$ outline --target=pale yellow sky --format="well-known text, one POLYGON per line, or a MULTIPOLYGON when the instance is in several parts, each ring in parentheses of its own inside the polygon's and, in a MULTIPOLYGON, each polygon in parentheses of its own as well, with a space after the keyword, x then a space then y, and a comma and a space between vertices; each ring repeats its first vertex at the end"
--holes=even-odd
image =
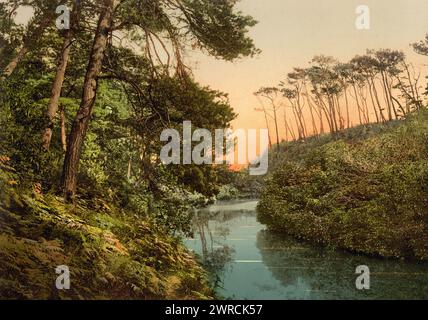
POLYGON ((428 30, 428 0, 241 0, 239 7, 244 13, 253 16, 260 23, 249 32, 256 44, 263 52, 256 58, 249 58, 233 63, 224 62, 192 52, 190 56, 196 79, 203 84, 230 93, 230 102, 240 117, 234 122, 234 128, 265 128, 263 115, 252 110, 259 105, 252 93, 262 86, 277 85, 294 66, 306 66, 313 56, 319 54, 331 55, 343 61, 348 60, 357 54, 363 54, 368 49, 387 48, 405 50, 409 60, 419 67, 427 69, 428 58, 417 55, 409 48, 410 43, 423 39, 428 30), (371 29, 362 31, 356 29, 355 22, 357 15, 355 11, 358 5, 368 5, 371 13, 371 29))

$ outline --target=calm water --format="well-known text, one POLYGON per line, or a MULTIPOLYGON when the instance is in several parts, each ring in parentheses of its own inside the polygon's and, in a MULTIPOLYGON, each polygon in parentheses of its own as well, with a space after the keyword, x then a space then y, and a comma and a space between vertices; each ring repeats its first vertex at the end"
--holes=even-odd
POLYGON ((196 213, 194 220, 194 239, 186 239, 185 244, 198 255, 211 273, 216 284, 218 294, 223 297, 237 299, 428 299, 428 264, 409 263, 400 261, 371 258, 340 251, 335 251, 302 243, 291 238, 269 232, 264 225, 257 222, 255 209, 257 201, 249 202, 228 202, 211 206, 196 213), (355 268, 360 265, 368 265, 371 273, 371 290, 360 291, 355 288, 355 268))

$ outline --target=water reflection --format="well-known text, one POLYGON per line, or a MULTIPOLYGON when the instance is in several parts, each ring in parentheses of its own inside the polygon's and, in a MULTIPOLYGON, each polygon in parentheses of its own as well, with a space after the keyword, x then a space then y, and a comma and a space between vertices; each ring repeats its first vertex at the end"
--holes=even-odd
POLYGON ((196 212, 193 221, 194 231, 198 238, 199 246, 200 244, 199 252, 201 255, 203 266, 208 272, 215 287, 218 288, 222 288, 223 286, 224 273, 232 266, 233 255, 235 251, 233 247, 223 244, 221 239, 226 239, 230 233, 228 226, 221 223, 233 218, 226 213, 225 216, 218 212, 213 213, 206 210, 202 211, 196 212), (219 223, 213 223, 213 221, 218 221, 219 223))
POLYGON ((264 226, 257 222, 255 208, 256 202, 229 202, 210 207, 197 213, 194 220, 195 239, 186 239, 187 246, 198 254, 217 285, 219 296, 240 299, 428 299, 428 265, 390 260, 377 259, 324 248, 302 243, 291 238, 269 232, 264 226), (369 265, 371 272, 371 290, 360 291, 355 288, 355 268, 359 265, 369 265))
POLYGON ((428 299, 428 264, 409 263, 398 261, 379 259, 316 247, 308 244, 302 244, 291 238, 265 231, 259 231, 257 238, 257 246, 262 256, 263 263, 267 266, 273 277, 279 280, 284 287, 292 286, 299 291, 307 291, 306 297, 314 299, 428 299), (355 286, 355 268, 359 265, 368 265, 371 273, 371 289, 363 291, 357 290, 355 286))

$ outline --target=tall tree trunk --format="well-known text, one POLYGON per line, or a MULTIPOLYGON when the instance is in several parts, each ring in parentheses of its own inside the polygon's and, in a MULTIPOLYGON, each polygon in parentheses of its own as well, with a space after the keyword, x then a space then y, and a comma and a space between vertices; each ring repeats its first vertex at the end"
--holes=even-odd
POLYGON ((415 105, 416 110, 419 110, 422 106, 422 105, 419 94, 418 87, 418 83, 419 77, 414 78, 414 85, 412 82, 412 78, 410 73, 409 66, 404 60, 403 62, 407 75, 407 79, 409 83, 410 89, 411 87, 412 97, 412 101, 415 105))
POLYGON ((292 106, 292 109, 295 122, 298 135, 297 138, 298 140, 302 139, 302 135, 301 126, 300 126, 298 114, 296 110, 296 106, 294 102, 290 99, 289 100, 292 106))
POLYGON ((291 123, 287 122, 287 127, 290 134, 291 135, 291 139, 294 141, 296 141, 296 136, 295 134, 292 126, 291 123))
POLYGON ((350 127, 350 118, 349 103, 347 89, 345 86, 344 91, 345 100, 346 108, 347 125, 348 130, 350 127))
MULTIPOLYGON (((286 109, 288 107, 284 106, 284 118, 286 134, 286 139, 288 142, 289 135, 287 134, 290 134, 292 140, 294 141, 296 140, 296 136, 295 136, 293 128, 292 128, 290 123, 289 123, 287 114, 286 109)), ((293 108, 292 106, 291 108, 293 108)))
POLYGON ((277 113, 277 109, 275 105, 273 105, 274 117, 275 126, 276 134, 277 148, 278 152, 280 148, 279 132, 278 125, 277 113))
POLYGON ((304 138, 306 138, 308 136, 308 132, 305 118, 303 114, 302 108, 300 108, 299 111, 300 121, 302 125, 304 138))
MULTIPOLYGON (((397 103, 399 108, 403 114, 404 117, 406 115, 406 111, 398 99, 393 96, 392 95, 392 99, 397 103)), ((398 116, 397 114, 397 118, 398 120, 398 116)))
POLYGON ((306 99, 309 107, 311 118, 313 130, 313 134, 317 136, 319 135, 319 132, 316 124, 316 120, 314 114, 314 112, 317 113, 315 106, 312 104, 311 99, 309 95, 308 90, 306 84, 304 84, 305 92, 306 99))
POLYGON ((297 104, 297 112, 298 118, 300 125, 302 133, 302 138, 306 138, 307 136, 307 132, 306 123, 303 114, 303 107, 301 104, 300 100, 300 96, 298 93, 297 104))
POLYGON ((332 96, 328 95, 328 100, 330 113, 331 119, 332 117, 333 133, 339 132, 338 131, 338 125, 337 121, 335 108, 334 101, 332 96))
MULTIPOLYGON (((359 121, 360 125, 362 125, 363 124, 361 112, 361 107, 359 102, 358 95, 355 84, 352 84, 354 93, 355 94, 355 98, 357 105, 359 121)), ((352 97, 352 94, 351 95, 352 97)))
POLYGON ((79 2, 75 2, 72 13, 71 28, 66 31, 62 48, 60 54, 59 53, 58 66, 56 72, 55 78, 52 85, 51 94, 46 114, 46 126, 43 132, 42 137, 42 147, 44 151, 48 151, 50 146, 52 135, 53 127, 54 129, 56 115, 58 111, 58 105, 61 94, 62 87, 64 82, 65 74, 67 67, 69 56, 74 35, 74 28, 78 18, 78 13, 79 9, 78 6, 79 2))
POLYGON ((42 16, 39 25, 33 30, 28 33, 25 37, 23 44, 18 53, 8 64, 3 71, 1 76, 6 78, 10 76, 15 70, 20 61, 23 59, 30 49, 32 42, 36 39, 41 37, 45 30, 53 20, 55 11, 51 12, 51 10, 47 10, 42 16))
POLYGON ((284 107, 284 124, 285 130, 286 140, 288 143, 289 139, 288 123, 287 118, 286 107, 284 107))
POLYGON ((319 133, 318 134, 318 129, 316 123, 314 113, 313 106, 314 105, 310 104, 309 105, 310 114, 312 123, 313 134, 317 136, 319 133))
POLYGON ((267 114, 267 112, 263 106, 263 110, 266 124, 266 128, 268 132, 269 146, 270 150, 272 147, 272 141, 270 132, 268 119, 267 114))
MULTIPOLYGON (((391 102, 393 112, 394 112, 395 119, 398 119, 399 117, 395 103, 395 101, 399 101, 398 100, 394 98, 392 89, 393 79, 391 79, 391 82, 388 76, 388 75, 385 76, 386 82, 388 95, 391 102)), ((400 103, 397 104, 401 107, 402 107, 400 103)), ((404 110, 403 116, 405 115, 405 111, 404 110)))
MULTIPOLYGON (((325 116, 327 121, 328 127, 330 132, 333 132, 333 125, 332 120, 329 113, 328 108, 326 104, 323 100, 322 97, 318 96, 317 99, 318 99, 321 113, 321 120, 322 118, 322 114, 323 112, 325 116)), ((324 134, 324 129, 323 132, 324 134)))
POLYGON ((64 105, 61 105, 60 108, 60 116, 61 134, 61 140, 62 146, 64 153, 67 151, 66 131, 66 122, 65 113, 65 109, 64 105))
POLYGON ((320 110, 319 114, 320 124, 320 131, 319 133, 320 135, 325 133, 324 126, 323 118, 323 114, 321 110, 320 110))
POLYGON ((310 94, 305 84, 305 86, 306 94, 309 106, 310 105, 312 105, 313 109, 318 117, 320 122, 319 131, 317 129, 318 135, 323 134, 324 134, 324 130, 323 115, 322 107, 310 94))
MULTIPOLYGON (((369 82, 368 87, 370 96, 373 107, 373 108, 375 115, 377 123, 381 122, 380 121, 380 118, 378 113, 378 108, 375 101, 373 93, 371 84, 369 82)), ((369 123, 369 120, 367 120, 366 123, 369 123)), ((380 114, 381 112, 381 110, 379 110, 380 114)), ((367 119, 367 116, 366 117, 367 119)))
POLYGON ((104 0, 103 7, 101 11, 88 65, 83 87, 82 101, 73 124, 68 140, 68 146, 65 158, 63 170, 62 182, 65 199, 68 201, 73 199, 76 193, 78 167, 80 159, 83 142, 86 135, 96 98, 97 86, 98 77, 101 71, 102 63, 107 45, 108 40, 108 36, 111 30, 112 24, 112 15, 114 8, 114 0, 104 0))
POLYGON ((383 120, 381 121, 386 121, 386 120, 383 114, 382 106, 381 106, 378 94, 376 87, 376 85, 373 78, 371 78, 372 88, 375 99, 379 109, 381 119, 383 120))
POLYGON ((412 94, 413 100, 415 100, 417 101, 419 97, 417 95, 417 85, 413 86, 411 77, 409 68, 406 62, 403 62, 403 64, 405 68, 407 75, 407 77, 412 94))
MULTIPOLYGON (((358 86, 358 90, 360 98, 361 109, 363 117, 364 123, 367 124, 370 122, 369 115, 369 110, 367 102, 367 92, 368 90, 371 94, 371 88, 369 84, 369 90, 366 89, 366 95, 364 95, 364 89, 367 87, 362 86, 358 86)), ((373 103, 373 107, 376 108, 376 107, 373 103)))
POLYGON ((339 97, 336 93, 333 97, 333 99, 336 103, 336 106, 337 114, 339 118, 339 124, 340 130, 346 129, 345 128, 345 122, 342 113, 340 105, 339 97))
MULTIPOLYGON (((369 124, 371 121, 370 117, 369 104, 367 102, 367 98, 363 98, 363 108, 365 116, 366 122, 366 124, 369 124)), ((376 109, 375 112, 376 114, 376 109)), ((363 88, 362 89, 363 91, 363 88)))
POLYGON ((386 78, 386 76, 382 70, 381 75, 382 79, 382 83, 381 84, 384 90, 385 101, 387 105, 388 111, 388 116, 390 122, 392 119, 392 110, 390 98, 390 95, 388 91, 388 86, 386 78))

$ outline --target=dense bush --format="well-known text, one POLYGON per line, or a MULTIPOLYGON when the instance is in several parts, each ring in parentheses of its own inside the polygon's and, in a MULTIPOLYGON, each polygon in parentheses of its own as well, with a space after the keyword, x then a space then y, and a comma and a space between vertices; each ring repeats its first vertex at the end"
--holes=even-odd
POLYGON ((397 125, 387 128, 376 134, 364 135, 364 139, 355 135, 352 139, 342 138, 319 145, 303 152, 301 157, 283 162, 268 181, 263 192, 259 206, 259 220, 273 229, 293 235, 303 239, 374 255, 420 259, 428 259, 428 112, 424 110, 397 125))

